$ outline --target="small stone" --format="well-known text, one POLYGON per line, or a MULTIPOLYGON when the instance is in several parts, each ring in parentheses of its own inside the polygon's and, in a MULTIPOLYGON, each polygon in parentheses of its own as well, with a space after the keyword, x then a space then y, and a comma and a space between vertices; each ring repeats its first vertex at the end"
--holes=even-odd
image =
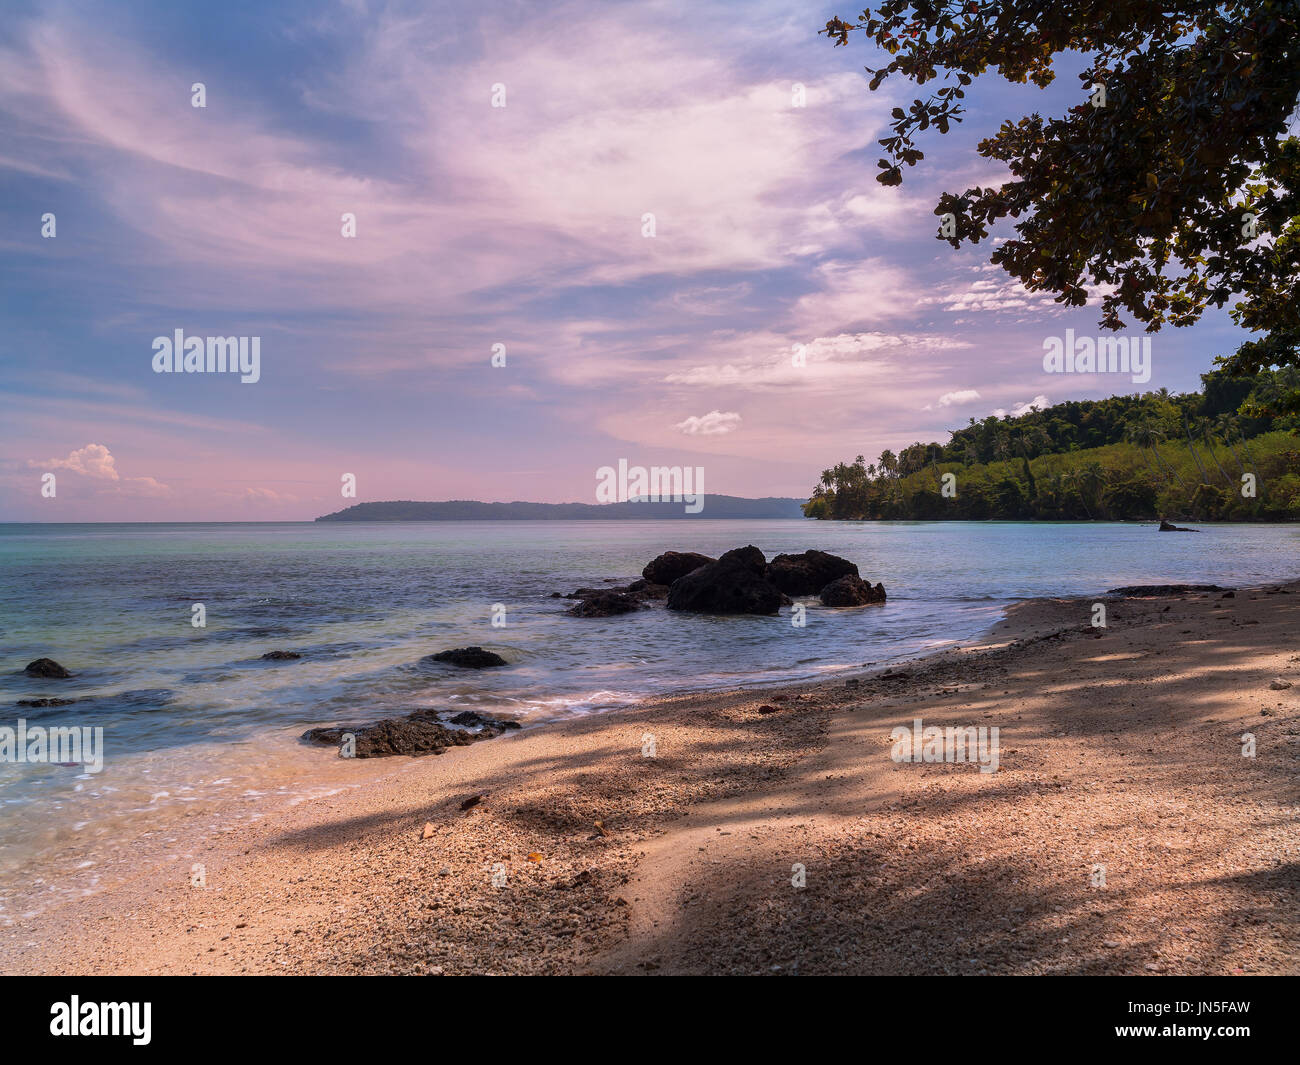
POLYGON ((433 837, 435 833, 435 829, 433 823, 425 823, 422 833, 421 840, 427 840, 433 837))
POLYGON ((1282 678, 1275 678, 1270 684, 1270 690, 1285 690, 1289 689, 1293 686, 1291 681, 1286 680, 1282 678))

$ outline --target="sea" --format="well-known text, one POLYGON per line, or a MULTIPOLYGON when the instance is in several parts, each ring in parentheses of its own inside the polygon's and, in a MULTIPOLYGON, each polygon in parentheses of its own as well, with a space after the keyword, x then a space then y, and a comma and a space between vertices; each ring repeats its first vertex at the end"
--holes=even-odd
POLYGON ((527 727, 616 710, 647 696, 748 684, 760 687, 896 663, 944 646, 971 641, 997 622, 1009 605, 1025 597, 1097 595, 1117 586, 1150 583, 1254 584, 1300 577, 1300 525, 1208 525, 1193 533, 1158 533, 1152 524, 875 522, 679 519, 650 521, 519 521, 388 523, 0 524, 0 725, 103 727, 103 766, 0 763, 0 924, 17 916, 5 903, 18 887, 89 893, 102 885, 97 870, 131 832, 175 832, 178 818, 232 796, 245 802, 250 819, 262 816, 266 800, 295 801, 321 792, 315 771, 333 752, 304 745, 299 735, 312 725, 355 724, 426 708, 476 711, 514 718, 527 727), (634 580, 648 561, 666 549, 716 554, 752 543, 767 555, 816 548, 846 557, 889 594, 885 605, 835 611, 806 600, 805 625, 795 625, 788 607, 775 617, 708 617, 670 613, 661 606, 611 618, 568 617, 571 602, 552 593, 634 580), (428 660, 437 651, 473 644, 506 658, 505 668, 466 670, 428 660), (55 659, 75 675, 63 680, 28 678, 23 667, 41 656, 55 659), (32 871, 54 853, 76 877, 32 871), (63 707, 19 707, 18 699, 75 698, 63 707), (270 651, 296 651, 297 660, 264 661, 270 651))

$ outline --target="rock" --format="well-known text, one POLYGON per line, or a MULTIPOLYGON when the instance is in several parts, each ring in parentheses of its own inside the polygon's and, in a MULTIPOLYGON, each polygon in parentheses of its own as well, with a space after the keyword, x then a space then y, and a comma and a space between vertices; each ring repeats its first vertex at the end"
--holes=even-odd
POLYGON ((714 558, 693 552, 684 552, 668 551, 659 555, 643 568, 642 575, 646 582, 657 585, 670 586, 674 581, 701 566, 714 562, 714 558))
POLYGON ((639 608, 638 600, 622 592, 610 590, 601 591, 584 598, 565 613, 572 616, 585 617, 607 617, 632 612, 639 608))
POLYGON ((845 575, 859 576, 858 566, 844 559, 819 550, 808 550, 801 555, 781 554, 774 557, 767 567, 766 574, 767 580, 785 594, 793 596, 816 595, 828 584, 845 575))
POLYGON ((1130 597, 1158 597, 1178 595, 1189 593, 1205 593, 1225 590, 1221 586, 1213 585, 1177 584, 1179 585, 1147 585, 1125 586, 1109 590, 1106 594, 1130 597))
POLYGON ((1177 526, 1163 519, 1160 523, 1158 531, 1164 532, 1187 531, 1201 531, 1177 526))
POLYGON ((264 660, 279 661, 300 659, 302 655, 296 652, 280 650, 265 653, 260 657, 264 660))
POLYGON ((667 604, 669 610, 717 614, 746 614, 775 615, 781 604, 781 593, 740 558, 725 557, 701 567, 677 579, 670 588, 667 604))
POLYGON ((846 574, 827 584, 820 592, 820 599, 826 607, 851 607, 885 602, 886 594, 882 584, 873 585, 854 575, 846 574))
POLYGON ((1293 685, 1291 681, 1286 680, 1282 678, 1277 678, 1272 681, 1269 686, 1271 690, 1278 690, 1278 691, 1290 689, 1293 685))
POLYGON ((57 662, 49 658, 40 658, 28 664, 24 671, 27 676, 52 679, 63 679, 73 676, 66 669, 57 662))
POLYGON ((516 730, 521 727, 518 722, 506 719, 495 718, 472 711, 467 710, 458 713, 447 719, 449 723, 464 727, 482 728, 490 728, 500 730, 516 730))
POLYGON ((421 839, 423 841, 430 839, 435 835, 435 828, 433 824, 426 822, 423 828, 421 839))
POLYGON ((30 707, 34 708, 57 707, 70 705, 80 701, 76 699, 58 698, 38 698, 36 699, 18 699, 16 705, 20 707, 30 707))
POLYGON ((766 575, 767 561, 761 550, 751 544, 743 547, 730 550, 720 556, 719 561, 734 562, 748 568, 756 575, 762 577, 766 575))
POLYGON ((476 794, 462 801, 460 806, 461 811, 466 811, 481 803, 484 798, 484 794, 476 794))
POLYGON ((480 669, 504 666, 508 664, 504 658, 493 652, 487 651, 477 645, 470 647, 446 650, 427 657, 425 660, 430 660, 449 663, 464 668, 480 669))
POLYGON ((669 591, 669 585, 652 582, 643 578, 635 581, 620 590, 641 600, 661 600, 666 599, 669 591))
POLYGON ((1235 591, 1229 590, 1219 597, 1222 599, 1231 599, 1235 598, 1235 591))
POLYGON ((468 745, 477 741, 492 738, 511 728, 519 727, 516 722, 473 715, 484 724, 477 733, 448 728, 439 717, 438 711, 419 710, 405 717, 384 719, 368 725, 348 727, 314 728, 303 733, 302 740, 339 747, 345 734, 352 734, 355 739, 355 757, 360 758, 406 755, 440 754, 450 747, 468 745))
POLYGON ((779 708, 777 706, 769 704, 765 704, 757 707, 757 712, 764 715, 778 712, 779 708))

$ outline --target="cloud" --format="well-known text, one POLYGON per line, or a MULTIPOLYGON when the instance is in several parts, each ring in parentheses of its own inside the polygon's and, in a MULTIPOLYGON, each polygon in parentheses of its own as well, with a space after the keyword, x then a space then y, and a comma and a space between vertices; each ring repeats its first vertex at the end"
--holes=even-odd
POLYGON ((171 488, 152 477, 123 477, 118 471, 115 458, 107 447, 101 444, 92 443, 70 452, 66 458, 54 458, 40 462, 28 462, 30 468, 45 470, 64 470, 98 483, 101 489, 120 494, 158 498, 170 494, 171 488))
POLYGON ((39 468, 68 470, 95 479, 118 482, 120 476, 116 468, 115 460, 106 446, 92 443, 73 451, 64 459, 50 459, 42 463, 31 464, 39 468))
MULTIPOLYGON (((1027 413, 1032 409, 1044 410, 1052 405, 1050 399, 1044 395, 1040 394, 1027 402, 1014 404, 1010 411, 1010 417, 1017 418, 1027 413)), ((999 418, 1008 416, 1007 410, 1000 408, 991 412, 992 416, 999 418)))
POLYGON ((704 435, 708 436, 723 435, 735 431, 740 425, 742 419, 740 414, 735 412, 722 412, 716 409, 703 416, 690 416, 673 427, 687 435, 704 435))
POLYGON ((936 404, 941 408, 945 407, 963 405, 981 398, 980 393, 974 389, 965 389, 947 392, 939 398, 936 404))

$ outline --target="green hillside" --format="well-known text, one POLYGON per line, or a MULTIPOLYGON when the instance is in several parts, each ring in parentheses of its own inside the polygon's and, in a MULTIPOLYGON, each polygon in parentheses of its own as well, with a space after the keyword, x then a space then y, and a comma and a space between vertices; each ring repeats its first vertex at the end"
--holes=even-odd
POLYGON ((872 464, 862 456, 824 471, 803 511, 808 517, 849 520, 897 519, 934 520, 1150 520, 1162 518, 1206 521, 1300 521, 1300 418, 1294 406, 1300 371, 1288 368, 1243 378, 1217 373, 1203 375, 1203 391, 1174 395, 1166 391, 1060 404, 1016 417, 989 417, 952 432, 949 443, 914 443, 897 454, 887 450, 872 464))

